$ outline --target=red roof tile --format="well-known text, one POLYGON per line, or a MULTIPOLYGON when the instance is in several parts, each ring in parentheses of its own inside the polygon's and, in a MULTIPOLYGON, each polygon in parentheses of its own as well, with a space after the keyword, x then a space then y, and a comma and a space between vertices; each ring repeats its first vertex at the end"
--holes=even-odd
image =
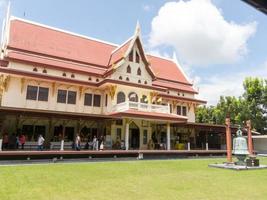
POLYGON ((154 83, 152 85, 156 86, 160 86, 165 88, 172 89, 176 90, 181 91, 192 93, 198 94, 196 93, 198 93, 191 85, 179 83, 169 82, 170 81, 160 80, 159 79, 152 82, 154 83))
POLYGON ((124 57, 124 55, 128 49, 130 44, 132 40, 131 38, 127 41, 121 46, 116 49, 112 52, 111 57, 109 63, 109 65, 113 65, 112 64, 117 62, 119 60, 124 57))
POLYGON ((103 66, 107 66, 111 53, 116 47, 115 45, 111 45, 106 43, 97 41, 90 39, 85 38, 72 34, 67 33, 50 28, 29 23, 16 19, 11 20, 9 44, 7 44, 11 47, 16 48, 23 50, 39 53, 62 58, 75 60, 77 61, 99 65, 103 66))
POLYGON ((148 59, 151 65, 151 67, 157 78, 158 78, 175 81, 185 83, 189 83, 186 78, 175 63, 173 61, 166 59, 150 55, 147 55, 148 59))

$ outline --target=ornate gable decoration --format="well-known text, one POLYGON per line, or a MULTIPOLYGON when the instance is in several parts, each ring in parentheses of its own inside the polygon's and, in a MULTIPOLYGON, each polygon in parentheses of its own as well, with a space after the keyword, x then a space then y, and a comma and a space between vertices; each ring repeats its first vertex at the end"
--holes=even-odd
POLYGON ((122 45, 115 50, 111 56, 110 62, 111 61, 110 65, 112 66, 112 70, 115 70, 123 64, 128 56, 131 57, 133 53, 135 44, 136 44, 138 49, 139 49, 138 59, 138 63, 142 60, 146 68, 146 69, 152 78, 153 79, 155 79, 155 75, 149 65, 150 65, 144 51, 143 46, 141 39, 141 32, 139 23, 137 21, 137 23, 134 36, 132 37, 128 40, 122 45), (118 54, 120 54, 119 58, 118 55, 118 54))
POLYGON ((144 51, 143 46, 141 39, 141 30, 139 22, 137 22, 136 29, 135 28, 135 33, 131 41, 129 46, 124 55, 124 59, 125 58, 133 51, 134 44, 137 44, 139 50, 141 55, 137 55, 139 56, 137 57, 141 56, 140 57, 146 66, 150 65, 149 64, 149 63, 144 51))

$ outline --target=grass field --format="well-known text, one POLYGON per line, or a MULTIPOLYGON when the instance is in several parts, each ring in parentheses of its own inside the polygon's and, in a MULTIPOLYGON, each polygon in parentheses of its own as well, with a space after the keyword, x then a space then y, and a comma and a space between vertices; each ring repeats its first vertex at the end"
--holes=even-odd
MULTIPOLYGON (((249 171, 236 171, 208 168, 207 164, 224 161, 221 159, 199 159, 195 160, 175 160, 153 161, 138 161, 116 162, 60 164, 20 166, 0 166, 0 200, 30 200, 34 199, 39 200, 82 200, 87 199, 92 200, 97 199, 102 200, 123 199, 128 200, 132 199, 137 200, 141 199, 160 200, 228 200, 267 200, 267 170, 249 171)), ((267 164, 267 159, 261 159, 262 163, 267 164)))

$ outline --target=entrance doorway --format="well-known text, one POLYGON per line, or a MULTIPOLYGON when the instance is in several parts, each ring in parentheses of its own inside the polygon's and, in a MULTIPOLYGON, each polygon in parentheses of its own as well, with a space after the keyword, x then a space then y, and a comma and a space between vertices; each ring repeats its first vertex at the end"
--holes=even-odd
POLYGON ((139 149, 140 145, 140 131, 138 126, 133 122, 132 122, 129 127, 130 132, 129 139, 130 149, 139 149))

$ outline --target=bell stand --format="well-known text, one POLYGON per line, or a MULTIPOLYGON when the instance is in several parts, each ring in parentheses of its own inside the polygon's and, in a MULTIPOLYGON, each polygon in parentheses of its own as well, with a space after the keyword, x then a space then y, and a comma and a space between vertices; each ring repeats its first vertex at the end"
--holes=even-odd
MULTIPOLYGON (((232 140, 230 119, 228 116, 225 121, 226 129, 226 138, 227 156, 227 160, 226 164, 234 164, 234 162, 232 160, 232 140)), ((255 156, 253 150, 252 134, 251 131, 251 120, 247 120, 246 123, 247 133, 248 145, 249 157, 253 159, 255 156)))

